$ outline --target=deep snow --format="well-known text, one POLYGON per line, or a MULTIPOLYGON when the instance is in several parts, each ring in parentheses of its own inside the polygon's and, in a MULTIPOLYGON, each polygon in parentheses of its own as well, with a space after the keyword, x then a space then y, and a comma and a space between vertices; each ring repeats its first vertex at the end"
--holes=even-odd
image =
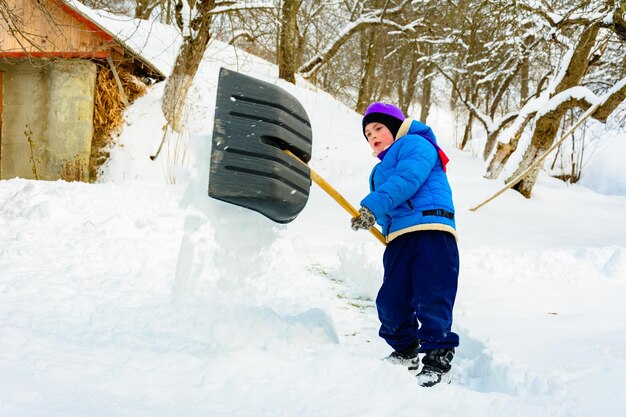
MULTIPOLYGON (((452 147, 452 116, 440 111, 430 122, 451 160, 448 166, 456 202, 462 266, 454 327, 461 337, 452 384, 429 389, 419 388, 410 373, 379 360, 390 352, 377 335, 378 322, 373 302, 382 277, 382 246, 367 233, 350 231, 349 216, 315 185, 306 208, 291 224, 278 225, 253 212, 206 197, 213 112, 219 66, 224 66, 279 84, 300 99, 312 121, 314 136, 312 167, 356 205, 367 191, 367 177, 374 161, 360 132, 360 116, 300 79, 297 87, 275 79, 276 67, 214 41, 208 51, 191 91, 187 133, 170 138, 157 161, 150 160, 161 139, 160 99, 164 85, 157 85, 127 110, 127 122, 99 184, 5 180, 0 187, 0 416, 466 416, 625 416, 626 322, 623 305, 626 298, 626 198, 618 181, 595 168, 585 182, 604 194, 577 185, 569 186, 542 174, 530 201, 511 190, 474 214, 467 210, 503 186, 501 182, 482 179, 483 162, 452 147)), ((603 159, 608 172, 619 172, 626 153, 626 136, 606 131, 612 154, 603 159)))

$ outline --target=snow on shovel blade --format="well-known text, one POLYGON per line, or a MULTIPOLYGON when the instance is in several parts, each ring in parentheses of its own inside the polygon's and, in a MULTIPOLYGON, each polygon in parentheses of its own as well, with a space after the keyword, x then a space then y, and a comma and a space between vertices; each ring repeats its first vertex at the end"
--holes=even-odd
POLYGON ((311 182, 309 167, 283 152, 289 150, 305 162, 311 160, 312 138, 311 126, 306 112, 297 99, 279 87, 239 73, 222 68, 219 77, 211 155, 208 196, 256 211, 279 223, 291 222, 302 210, 308 199, 311 182))

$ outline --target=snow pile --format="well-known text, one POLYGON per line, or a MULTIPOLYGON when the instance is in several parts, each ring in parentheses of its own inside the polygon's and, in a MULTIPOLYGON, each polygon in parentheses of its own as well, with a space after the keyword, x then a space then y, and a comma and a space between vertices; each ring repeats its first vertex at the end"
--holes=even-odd
MULTIPOLYGON (((449 172, 457 207, 462 268, 454 328, 461 336, 452 384, 421 390, 407 371, 378 360, 390 351, 377 334, 378 323, 373 300, 382 276, 382 245, 366 233, 351 232, 348 215, 314 185, 306 209, 290 224, 278 225, 253 212, 206 197, 217 75, 221 65, 277 84, 294 94, 307 110, 314 130, 312 167, 356 205, 367 191, 367 176, 374 163, 360 130, 360 117, 330 97, 301 81, 297 87, 275 79, 276 67, 214 41, 191 89, 188 132, 168 139, 159 158, 150 160, 162 138, 160 104, 163 85, 157 85, 129 109, 125 126, 100 184, 8 180, 0 182, 0 411, 2 416, 378 416, 556 416, 623 415, 626 399, 622 394, 626 359, 626 321, 622 319, 626 285, 626 196, 603 195, 542 176, 530 201, 511 191, 474 214, 467 209, 491 194, 502 184, 481 179, 482 162, 452 148, 444 126, 434 128, 451 160, 449 172)), ((590 180, 615 188, 596 171, 590 180)))
POLYGON ((609 195, 626 195, 626 160, 626 133, 608 136, 599 141, 586 163, 581 176, 580 185, 587 187, 601 193, 609 195))

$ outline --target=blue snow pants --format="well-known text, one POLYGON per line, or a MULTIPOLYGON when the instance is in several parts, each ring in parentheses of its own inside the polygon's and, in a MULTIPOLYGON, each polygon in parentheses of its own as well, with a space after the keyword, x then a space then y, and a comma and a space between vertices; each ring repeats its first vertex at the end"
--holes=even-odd
POLYGON ((459 268, 459 255, 455 237, 448 232, 427 230, 407 233, 396 238, 389 243, 384 253, 384 279, 376 300, 377 309, 381 325, 379 335, 395 350, 402 350, 414 344, 418 338, 420 342, 420 352, 438 348, 450 348, 459 346, 459 336, 451 330, 453 308, 457 291, 459 268))

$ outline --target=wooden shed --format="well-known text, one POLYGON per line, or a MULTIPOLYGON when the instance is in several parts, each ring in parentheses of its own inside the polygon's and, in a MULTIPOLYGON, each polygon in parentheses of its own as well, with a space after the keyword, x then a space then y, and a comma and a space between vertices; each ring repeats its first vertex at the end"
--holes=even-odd
POLYGON ((73 4, 60 0, 6 0, 4 13, 7 17, 0 20, 0 179, 19 177, 30 179, 54 180, 59 179, 89 181, 90 158, 94 136, 94 97, 99 70, 106 70, 115 78, 121 99, 125 99, 124 89, 118 75, 121 70, 143 79, 162 80, 165 75, 139 54, 73 4))

